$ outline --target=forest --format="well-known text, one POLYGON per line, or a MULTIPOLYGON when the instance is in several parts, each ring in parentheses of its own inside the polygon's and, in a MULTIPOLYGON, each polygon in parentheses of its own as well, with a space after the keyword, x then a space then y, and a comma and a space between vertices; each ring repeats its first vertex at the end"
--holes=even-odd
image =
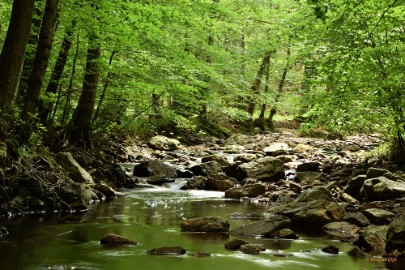
POLYGON ((101 133, 105 135, 126 133, 146 136, 166 129, 189 130, 213 133, 220 136, 229 135, 233 126, 240 124, 270 131, 275 117, 295 119, 301 123, 300 130, 304 134, 320 129, 338 136, 356 133, 380 133, 394 145, 396 158, 402 159, 404 126, 403 103, 404 76, 403 37, 404 1, 318 1, 314 0, 268 1, 73 1, 62 1, 2 1, 0 7, 1 85, 1 135, 3 142, 11 138, 21 147, 34 151, 38 145, 46 145, 48 135, 61 142, 92 149, 92 135, 101 133))
MULTIPOLYGON (((31 209, 60 210, 87 209, 90 199, 83 195, 90 185, 96 192, 95 197, 120 197, 119 188, 134 188, 138 181, 124 173, 118 164, 137 161, 135 157, 122 157, 129 142, 140 144, 156 135, 163 135, 189 146, 206 143, 214 137, 219 142, 236 134, 272 136, 280 125, 292 126, 298 136, 342 141, 351 136, 375 136, 379 138, 377 164, 389 164, 401 169, 405 163, 405 0, 121 0, 117 1, 99 0, 1 0, 0 8, 0 216, 20 214, 31 209)), ((215 190, 227 190, 216 185, 215 190)), ((232 175, 239 181, 244 177, 232 175)))
MULTIPOLYGON (((168 262, 178 270, 196 268, 192 260, 178 268, 177 261, 149 260, 147 255, 162 255, 155 246, 168 240, 197 249, 205 236, 195 237, 196 225, 208 221, 210 230, 221 235, 203 242, 219 255, 214 259, 233 269, 245 269, 261 263, 260 269, 266 269, 275 260, 258 260, 229 253, 223 242, 228 235, 242 237, 248 232, 271 239, 297 239, 301 236, 296 227, 314 232, 316 228, 342 240, 324 247, 329 239, 317 238, 275 244, 275 257, 291 257, 289 269, 297 268, 291 262, 308 263, 301 269, 313 269, 312 256, 323 263, 322 269, 336 269, 321 253, 342 254, 339 249, 354 248, 344 253, 364 260, 358 261, 339 256, 333 257, 340 270, 373 265, 375 257, 387 265, 405 256, 405 194, 405 0, 400 0, 17 0, 0 0, 0 250, 9 269, 21 269, 32 265, 40 269, 108 269, 96 264, 111 255, 99 250, 100 245, 137 245, 135 241, 116 235, 122 233, 139 238, 142 245, 126 251, 133 255, 121 269, 133 269, 134 261, 140 259, 145 269, 159 269, 168 262), (34 219, 25 222, 12 218, 29 214, 44 214, 39 219, 56 226, 39 227, 34 219), (241 220, 263 218, 254 225, 241 226, 241 220), (152 145, 152 138, 168 139, 161 146, 152 145), (293 129, 295 133, 282 133, 278 128, 285 126, 293 129), (107 233, 96 245, 87 243, 107 233), (242 209, 245 213, 233 215, 227 211, 242 209), (276 250, 290 249, 292 253, 280 253, 276 250), (79 263, 95 263, 82 268, 79 263), (302 250, 294 254, 295 244, 302 250), (224 198, 242 203, 235 205, 224 198), (43 213, 55 214, 51 219, 43 213), (201 218, 202 212, 211 216, 201 218)), ((256 255, 265 250, 258 236, 253 244, 242 242, 234 251, 256 255)), ((163 248, 163 253, 185 255, 186 249, 176 246, 174 251, 163 248)), ((115 260, 104 260, 109 269, 116 269, 115 260)), ((197 256, 210 256, 198 249, 197 256)))

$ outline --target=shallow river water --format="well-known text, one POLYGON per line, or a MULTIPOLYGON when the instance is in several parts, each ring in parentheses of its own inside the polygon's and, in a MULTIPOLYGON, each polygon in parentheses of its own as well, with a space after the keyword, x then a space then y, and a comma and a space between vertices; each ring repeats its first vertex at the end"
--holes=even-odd
POLYGON ((404 269, 397 263, 373 262, 363 258, 352 258, 344 253, 351 248, 350 244, 331 239, 326 236, 312 237, 300 234, 300 240, 285 240, 263 239, 255 237, 243 239, 251 243, 261 243, 266 245, 267 250, 259 255, 248 255, 224 249, 224 244, 234 237, 222 234, 186 233, 180 232, 179 225, 183 219, 201 216, 215 215, 224 217, 231 223, 231 230, 253 220, 229 219, 229 215, 236 212, 245 213, 263 213, 267 206, 224 199, 223 192, 195 191, 183 191, 173 188, 166 188, 127 190, 128 197, 91 205, 88 212, 79 214, 44 216, 33 215, 9 220, 0 220, 0 224, 9 229, 9 236, 0 239, 0 269, 90 269, 183 270, 231 270, 292 269, 306 270, 314 269, 331 270, 372 269, 404 269), (113 248, 103 248, 98 241, 107 233, 116 233, 136 241, 139 245, 113 248), (181 246, 187 250, 187 254, 182 256, 151 256, 145 251, 163 246, 181 246), (320 249, 330 244, 340 247, 340 254, 334 255, 323 253, 320 249), (189 255, 196 252, 212 253, 210 257, 196 257, 189 255), (290 253, 290 257, 277 257, 272 255, 276 252, 290 253))

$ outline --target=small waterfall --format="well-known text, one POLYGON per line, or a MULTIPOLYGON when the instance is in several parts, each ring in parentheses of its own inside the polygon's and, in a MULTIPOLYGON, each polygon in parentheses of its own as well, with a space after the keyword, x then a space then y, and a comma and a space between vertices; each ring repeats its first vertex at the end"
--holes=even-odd
POLYGON ((187 179, 181 178, 176 178, 176 180, 174 182, 166 183, 162 186, 164 187, 173 190, 179 190, 187 183, 187 179))

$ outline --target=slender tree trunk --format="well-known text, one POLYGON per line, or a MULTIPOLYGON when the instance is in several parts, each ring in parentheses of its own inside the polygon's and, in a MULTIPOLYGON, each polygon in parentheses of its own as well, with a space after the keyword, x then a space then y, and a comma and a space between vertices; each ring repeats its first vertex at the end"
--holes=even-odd
MULTIPOLYGON (((69 85, 67 91, 65 105, 63 111, 62 117, 60 123, 61 126, 64 126, 66 123, 70 113, 70 106, 71 94, 73 91, 73 83, 76 72, 76 65, 79 54, 79 50, 80 42, 79 35, 77 35, 76 42, 76 51, 72 61, 72 67, 69 80, 69 85)), ((54 116, 55 114, 57 112, 54 112, 54 116)), ((57 108, 53 109, 56 110, 56 109, 57 108)))
MULTIPOLYGON (((67 60, 68 56, 72 43, 73 30, 76 22, 72 21, 71 27, 67 28, 65 35, 63 39, 59 53, 52 73, 50 79, 49 83, 46 90, 46 94, 49 95, 56 94, 58 90, 60 82, 67 60)), ((50 124, 49 116, 51 112, 53 107, 52 103, 48 104, 44 104, 44 108, 40 110, 40 115, 41 123, 46 126, 50 124)))
POLYGON ((28 139, 35 129, 35 119, 38 108, 40 104, 40 93, 43 83, 44 76, 48 65, 50 53, 52 45, 54 31, 57 15, 59 0, 47 0, 39 37, 38 44, 31 76, 30 77, 28 85, 27 93, 24 99, 24 105, 22 113, 22 118, 25 122, 26 127, 25 132, 25 139, 28 139))
MULTIPOLYGON (((104 82, 102 92, 100 96, 99 101, 97 105, 96 110, 93 117, 92 122, 94 123, 98 117, 101 109, 101 107, 105 98, 106 93, 111 80, 111 78, 113 75, 114 74, 110 71, 109 71, 104 82)), ((113 65, 112 64, 113 59, 116 53, 118 53, 118 50, 113 50, 110 56, 109 61, 109 66, 113 65)))
POLYGON ((43 0, 35 0, 34 9, 34 14, 32 17, 32 22, 31 33, 30 33, 25 53, 23 65, 21 73, 16 100, 16 104, 21 108, 23 107, 23 99, 26 95, 28 86, 29 79, 32 72, 32 68, 34 63, 35 56, 35 52, 38 44, 39 34, 41 26, 43 14, 43 9, 42 11, 43 4, 39 5, 43 0))
POLYGON ((268 118, 268 124, 270 128, 274 128, 273 118, 274 116, 277 112, 277 104, 283 92, 284 87, 285 85, 286 79, 290 66, 289 62, 290 58, 290 49, 288 46, 287 51, 287 59, 285 67, 283 70, 282 76, 280 80, 275 98, 274 105, 273 105, 268 118))
POLYGON ((101 54, 101 50, 99 46, 94 47, 94 41, 90 40, 90 46, 87 52, 87 60, 82 91, 79 100, 78 104, 74 112, 68 133, 68 139, 70 144, 87 148, 93 148, 93 145, 91 133, 91 125, 97 93, 97 87, 99 80, 99 66, 98 61, 101 54))
POLYGON ((9 26, 0 57, 0 111, 1 115, 0 124, 0 137, 5 137, 7 133, 12 110, 13 106, 12 106, 18 80, 30 31, 35 0, 14 0, 12 10, 9 26))
MULTIPOLYGON (((265 103, 262 104, 260 115, 256 121, 256 125, 263 130, 266 130, 266 124, 265 115, 267 108, 267 104, 265 103)), ((269 88, 270 72, 270 58, 269 56, 269 60, 266 65, 265 72, 265 85, 264 92, 267 93, 269 92, 269 88)))
MULTIPOLYGON (((252 93, 254 95, 259 93, 263 75, 264 75, 267 63, 269 62, 270 57, 270 53, 268 52, 266 52, 262 60, 262 62, 258 71, 255 79, 254 82, 251 87, 252 93)), ((255 98, 251 98, 250 102, 247 109, 247 111, 252 117, 255 110, 256 105, 256 101, 253 99, 255 98)))

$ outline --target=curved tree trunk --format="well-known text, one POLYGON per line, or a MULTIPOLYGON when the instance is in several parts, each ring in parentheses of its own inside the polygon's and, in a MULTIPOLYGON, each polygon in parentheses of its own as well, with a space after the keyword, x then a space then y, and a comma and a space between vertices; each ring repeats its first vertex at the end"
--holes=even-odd
MULTIPOLYGON (((91 125, 97 93, 97 87, 99 80, 99 69, 98 60, 101 54, 101 50, 99 46, 91 47, 87 50, 87 60, 82 91, 79 100, 78 104, 74 112, 68 131, 68 139, 70 144, 87 148, 93 148, 93 145, 91 133, 91 125)), ((90 41, 90 46, 93 41, 90 41)))
POLYGON ((6 136, 8 129, 14 96, 15 96, 16 88, 23 61, 24 55, 31 27, 31 23, 35 0, 14 0, 12 8, 12 12, 9 26, 0 57, 0 109, 1 113, 0 126, 0 137, 6 136))
POLYGON ((40 104, 40 92, 43 84, 43 80, 49 60, 50 53, 52 45, 54 31, 57 15, 59 0, 47 0, 39 37, 37 49, 31 75, 28 83, 28 87, 26 95, 24 99, 24 105, 22 113, 22 118, 25 122, 26 129, 23 137, 27 140, 35 129, 35 117, 40 104))

